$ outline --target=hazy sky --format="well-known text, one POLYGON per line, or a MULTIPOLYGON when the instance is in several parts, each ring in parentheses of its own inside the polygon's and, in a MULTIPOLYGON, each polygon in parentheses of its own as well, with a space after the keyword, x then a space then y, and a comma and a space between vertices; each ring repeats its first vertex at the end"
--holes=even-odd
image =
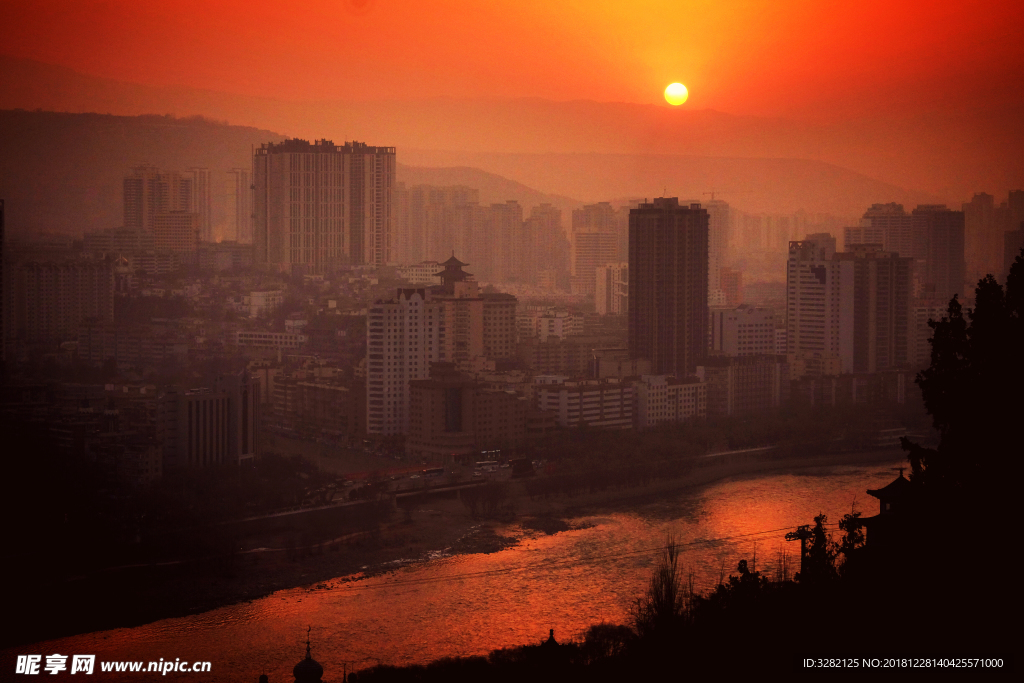
POLYGON ((70 67, 82 73, 150 85, 177 85, 288 100, 360 100, 447 97, 497 98, 522 97, 658 104, 665 84, 678 80, 690 87, 689 108, 828 121, 882 113, 910 114, 949 108, 960 111, 1024 102, 1024 39, 1024 4, 1018 0, 981 0, 973 2, 882 0, 718 0, 699 2, 680 0, 619 1, 583 0, 273 0, 179 0, 175 2, 124 0, 1 0, 4 20, 3 54, 70 67))

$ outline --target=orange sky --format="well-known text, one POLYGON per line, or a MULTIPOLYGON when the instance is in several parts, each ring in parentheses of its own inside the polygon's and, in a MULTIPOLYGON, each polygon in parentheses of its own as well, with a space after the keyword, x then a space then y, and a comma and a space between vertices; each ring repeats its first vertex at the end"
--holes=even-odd
POLYGON ((948 108, 956 110, 1024 103, 1024 39, 1024 4, 1018 0, 980 0, 976 2, 873 0, 826 2, 819 0, 610 1, 590 0, 280 0, 141 2, 137 0, 0 0, 5 27, 0 53, 65 66, 87 74, 151 85, 178 85, 289 100, 359 100, 449 97, 500 98, 514 97, 655 103, 667 83, 678 80, 690 87, 689 108, 711 108, 737 114, 831 120, 884 113, 912 114, 948 108))

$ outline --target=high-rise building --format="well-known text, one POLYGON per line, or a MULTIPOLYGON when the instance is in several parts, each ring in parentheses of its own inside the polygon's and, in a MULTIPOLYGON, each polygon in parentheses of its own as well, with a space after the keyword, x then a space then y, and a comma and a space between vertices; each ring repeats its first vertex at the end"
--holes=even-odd
POLYGON ((622 315, 628 311, 629 267, 628 261, 619 263, 611 263, 597 268, 595 274, 595 309, 598 314, 613 314, 622 315))
POLYGON ((977 279, 989 273, 995 274, 999 270, 1002 232, 998 228, 995 221, 995 204, 993 195, 983 192, 975 194, 970 202, 965 202, 961 205, 964 216, 965 242, 965 257, 973 279, 977 279))
POLYGON ((956 294, 965 295, 965 225, 963 211, 951 211, 944 205, 920 205, 912 213, 914 246, 912 254, 917 261, 919 287, 918 296, 948 301, 956 294))
POLYGON ((881 227, 877 227, 869 224, 855 227, 844 227, 844 248, 848 250, 852 247, 857 245, 874 244, 883 247, 886 242, 886 237, 885 230, 881 227))
POLYGON ((848 249, 852 244, 881 244, 885 251, 898 253, 902 257, 912 256, 918 258, 914 251, 913 229, 911 216, 904 211, 903 205, 895 203, 873 204, 864 214, 860 224, 861 231, 852 230, 845 235, 846 240, 844 248, 848 249))
POLYGON ((1003 257, 1003 265, 1001 278, 1001 282, 1005 284, 1006 279, 1013 264, 1024 248, 1024 223, 1021 223, 1020 228, 1016 230, 1004 232, 1003 257))
POLYGON ((743 271, 722 267, 720 276, 721 288, 725 296, 725 305, 728 307, 735 307, 743 303, 744 299, 743 294, 743 271))
POLYGON ((834 253, 834 238, 826 234, 819 234, 791 244, 787 275, 788 351, 796 364, 795 375, 870 373, 907 367, 914 360, 913 285, 914 259, 881 250, 879 245, 853 245, 849 252, 834 253))
POLYGON ((204 242, 213 242, 212 199, 211 177, 209 168, 191 167, 189 171, 191 178, 191 204, 188 210, 197 215, 197 224, 200 240, 204 242))
POLYGON ((396 167, 394 147, 373 147, 356 141, 339 146, 328 140, 309 141, 294 139, 278 143, 266 143, 255 151, 253 163, 253 235, 256 263, 284 270, 297 268, 313 273, 322 272, 328 264, 339 263, 384 265, 393 262, 392 191, 396 167))
POLYGON ((547 202, 533 207, 523 226, 523 251, 521 280, 530 284, 540 285, 543 272, 567 273, 569 264, 569 246, 562 228, 562 211, 547 202))
POLYGON ((433 300, 428 289, 399 289, 395 298, 388 301, 378 301, 369 307, 367 331, 368 338, 367 361, 367 433, 387 436, 407 433, 409 426, 409 381, 429 379, 430 364, 442 360, 443 303, 433 300))
POLYGON ((233 240, 244 244, 251 244, 253 239, 252 225, 253 199, 252 177, 250 169, 235 168, 228 172, 232 177, 231 182, 233 206, 233 219, 232 224, 234 231, 233 240))
POLYGON ((708 315, 708 214, 698 203, 682 207, 676 198, 657 198, 653 202, 641 204, 629 214, 629 349, 632 357, 650 359, 654 373, 681 377, 693 375, 706 354, 708 315))
POLYGON ((836 374, 853 372, 853 324, 854 271, 852 262, 834 260, 836 245, 834 237, 827 233, 809 234, 805 240, 790 242, 787 269, 787 344, 789 353, 804 365, 805 369, 797 369, 796 374, 836 374))
POLYGON ((593 296, 596 290, 596 268, 620 261, 619 250, 619 238, 615 228, 615 211, 607 201, 598 204, 588 205, 573 211, 573 221, 571 237, 570 280, 572 293, 593 296))
POLYGON ((509 200, 502 204, 492 204, 489 209, 488 216, 487 234, 492 247, 480 262, 488 273, 490 281, 500 283, 521 281, 520 274, 524 266, 524 255, 522 247, 523 216, 522 207, 514 200, 509 200))
POLYGON ((143 165, 133 168, 130 175, 126 176, 123 181, 124 227, 133 229, 152 230, 155 216, 171 212, 193 212, 193 178, 176 172, 162 172, 155 167, 143 165))
POLYGON ((725 201, 713 199, 701 205, 707 210, 709 217, 708 294, 709 298, 709 306, 726 306, 728 297, 722 286, 721 276, 731 232, 730 206, 725 201))
POLYGON ((597 268, 618 261, 618 238, 615 233, 607 232, 593 232, 573 231, 571 242, 572 255, 571 260, 571 290, 573 294, 594 295, 596 291, 597 268))
POLYGON ((852 262, 854 271, 853 312, 853 372, 872 373, 908 367, 915 353, 913 347, 913 259, 865 245, 834 256, 838 262, 852 262))

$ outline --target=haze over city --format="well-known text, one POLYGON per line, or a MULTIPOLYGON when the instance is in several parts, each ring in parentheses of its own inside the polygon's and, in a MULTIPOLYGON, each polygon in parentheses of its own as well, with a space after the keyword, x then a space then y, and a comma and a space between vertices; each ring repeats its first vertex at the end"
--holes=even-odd
POLYGON ((10 446, 2 509, 14 544, 39 550, 4 570, 16 629, 0 642, 6 675, 96 673, 118 681, 136 671, 182 679, 277 681, 535 680, 647 680, 684 661, 700 674, 724 668, 769 675, 813 668, 1013 668, 1003 621, 1016 594, 984 601, 978 593, 1006 543, 988 522, 1012 514, 1005 456, 1019 449, 1024 306, 1024 5, 1018 2, 677 2, 306 0, 298 3, 0 0, 0 241, 2 264, 0 435, 10 446), (947 541, 970 533, 980 540, 963 553, 947 541), (953 575, 961 583, 955 605, 941 598, 953 575), (761 637, 731 637, 750 623, 761 637))

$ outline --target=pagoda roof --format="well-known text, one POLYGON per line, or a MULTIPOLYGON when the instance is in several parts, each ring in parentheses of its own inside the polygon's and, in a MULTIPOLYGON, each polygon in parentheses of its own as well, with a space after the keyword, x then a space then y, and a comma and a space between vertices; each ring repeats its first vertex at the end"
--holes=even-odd
POLYGON ((884 487, 877 489, 867 490, 868 494, 881 500, 889 500, 901 498, 907 495, 912 488, 912 484, 904 476, 901 468, 899 476, 893 481, 884 487))
POLYGON ((460 267, 468 266, 468 263, 464 263, 460 261, 455 257, 453 252, 451 257, 440 265, 444 266, 449 267, 455 266, 460 267))

